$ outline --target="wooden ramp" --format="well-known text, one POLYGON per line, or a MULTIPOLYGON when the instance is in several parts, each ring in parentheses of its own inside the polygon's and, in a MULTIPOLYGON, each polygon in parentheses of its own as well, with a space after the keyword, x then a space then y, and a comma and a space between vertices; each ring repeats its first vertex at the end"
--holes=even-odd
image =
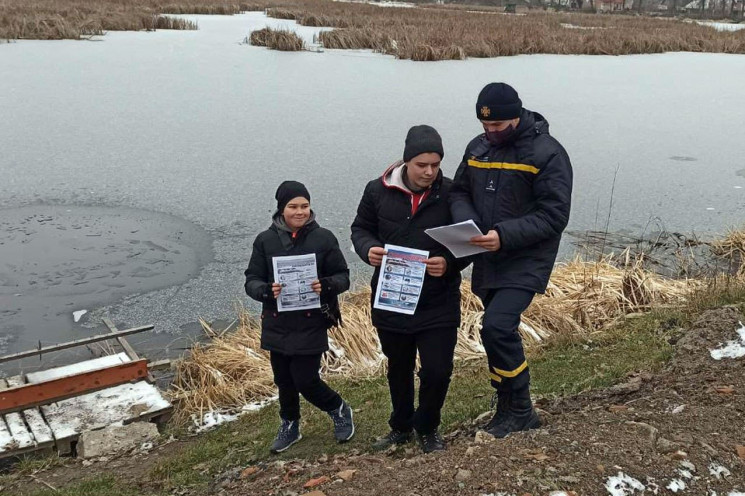
MULTIPOLYGON (((60 454, 71 454, 73 444, 83 432, 99 429, 118 422, 147 421, 168 415, 173 407, 164 399, 157 388, 145 380, 116 385, 35 407, 0 415, 0 458, 34 450, 55 446, 60 454)), ((0 395, 13 387, 48 384, 74 377, 78 377, 124 366, 133 361, 127 353, 120 353, 74 364, 28 374, 24 379, 19 376, 0 382, 0 395)))

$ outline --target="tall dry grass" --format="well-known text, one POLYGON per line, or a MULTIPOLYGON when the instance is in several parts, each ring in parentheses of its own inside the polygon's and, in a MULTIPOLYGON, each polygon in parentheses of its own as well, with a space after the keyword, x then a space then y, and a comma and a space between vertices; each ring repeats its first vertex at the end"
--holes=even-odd
MULTIPOLYGON (((599 262, 589 262, 578 259, 557 265, 545 295, 538 295, 523 316, 520 328, 526 348, 542 346, 556 339, 572 338, 599 332, 629 314, 646 311, 655 306, 683 304, 691 291, 701 286, 701 281, 668 279, 642 269, 639 261, 607 259, 599 262)), ((187 358, 179 362, 173 386, 173 398, 179 402, 178 417, 182 421, 194 415, 201 419, 203 414, 214 409, 239 409, 245 404, 263 399, 273 394, 272 373, 267 353, 260 349, 260 326, 243 310, 237 331, 214 337, 210 343, 196 345, 187 358)), ((376 333, 371 324, 369 287, 342 296, 341 305, 344 327, 330 329, 329 337, 330 351, 324 355, 322 367, 325 374, 339 374, 348 377, 373 375, 383 371, 384 360, 376 333)), ((484 352, 479 333, 484 310, 479 298, 474 295, 468 282, 463 282, 461 304, 462 318, 455 355, 458 360, 483 359, 484 352)))
POLYGON ((161 14, 233 14, 241 11, 263 9, 256 5, 244 3, 234 3, 217 0, 200 0, 174 4, 172 0, 77 0, 0 0, 0 38, 9 39, 74 39, 94 35, 100 35, 107 31, 129 31, 162 29, 197 30, 196 24, 179 19, 174 19, 161 14))
POLYGON ((288 30, 277 30, 269 28, 264 28, 251 32, 248 41, 251 45, 260 46, 282 51, 299 51, 305 49, 305 43, 296 33, 288 30))
POLYGON ((745 277, 745 241, 745 231, 732 230, 724 237, 712 243, 711 246, 712 253, 721 259, 727 261, 730 269, 728 273, 733 273, 738 277, 745 277))
POLYGON ((533 12, 522 16, 503 15, 487 8, 479 11, 428 6, 424 8, 380 8, 371 5, 313 0, 293 0, 291 4, 266 10, 270 17, 295 20, 302 25, 335 27, 333 31, 319 33, 319 41, 327 48, 352 49, 370 49, 401 58, 421 61, 545 53, 557 54, 618 55, 676 51, 745 53, 745 32, 720 32, 708 27, 676 20, 634 16, 533 12), (590 29, 570 29, 576 26, 590 29))

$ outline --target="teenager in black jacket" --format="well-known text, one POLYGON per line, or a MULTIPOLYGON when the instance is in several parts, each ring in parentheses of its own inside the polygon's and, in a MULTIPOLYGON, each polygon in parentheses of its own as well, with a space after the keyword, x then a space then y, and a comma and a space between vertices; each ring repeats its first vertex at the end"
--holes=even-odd
POLYGON ((341 323, 337 295, 349 289, 349 271, 337 240, 331 232, 319 226, 310 207, 310 194, 302 183, 285 180, 276 191, 277 210, 273 216, 273 224, 256 237, 246 275, 245 290, 250 297, 262 303, 261 324, 261 347, 269 351, 274 378, 279 394, 281 425, 270 450, 275 453, 282 452, 302 438, 299 429, 300 410, 299 393, 312 404, 329 414, 334 423, 335 438, 340 442, 348 441, 355 434, 351 407, 318 376, 322 355, 328 348, 327 329, 341 323), (278 311, 277 300, 284 286, 274 280, 273 257, 301 255, 315 254, 318 279, 311 282, 311 289, 320 296, 321 309, 278 311))
POLYGON ((453 367, 453 357, 460 320, 460 265, 446 249, 427 235, 424 229, 451 224, 451 218, 447 198, 451 183, 440 171, 443 148, 439 134, 432 127, 423 125, 411 128, 408 133, 403 158, 389 167, 382 176, 367 184, 351 229, 355 250, 362 260, 375 268, 371 283, 373 295, 377 287, 385 243, 428 251, 427 270, 415 314, 410 315, 372 308, 372 323, 377 329, 383 352, 388 360, 388 380, 393 410, 389 420, 390 432, 376 443, 377 448, 408 442, 414 429, 424 452, 446 449, 445 444, 437 429, 440 423, 440 414, 447 392, 453 367), (417 351, 421 361, 418 409, 414 409, 414 373, 417 351))

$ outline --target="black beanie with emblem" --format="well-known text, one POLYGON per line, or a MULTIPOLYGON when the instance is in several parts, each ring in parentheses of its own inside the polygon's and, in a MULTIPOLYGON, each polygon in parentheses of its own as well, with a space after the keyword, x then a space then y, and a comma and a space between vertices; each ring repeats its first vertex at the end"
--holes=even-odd
POLYGON ((277 201, 277 211, 282 212, 288 203, 293 199, 297 197, 301 197, 306 199, 310 202, 311 199, 310 194, 307 189, 302 183, 295 181, 284 181, 279 186, 275 194, 275 198, 277 201))
POLYGON ((439 134, 433 127, 426 125, 418 125, 410 128, 407 134, 403 156, 404 162, 407 162, 418 155, 424 153, 437 153, 441 158, 444 157, 444 152, 441 138, 439 134))
POLYGON ((486 121, 502 121, 514 119, 520 117, 522 107, 522 103, 515 89, 505 83, 490 83, 483 88, 479 94, 476 105, 476 113, 478 119, 486 121))

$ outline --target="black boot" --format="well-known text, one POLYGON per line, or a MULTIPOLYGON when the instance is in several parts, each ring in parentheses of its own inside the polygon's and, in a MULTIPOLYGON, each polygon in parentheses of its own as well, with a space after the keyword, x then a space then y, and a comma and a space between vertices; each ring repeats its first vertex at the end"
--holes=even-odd
POLYGON ((393 428, 387 435, 376 440, 373 444, 373 449, 378 450, 384 450, 395 445, 402 445, 408 443, 411 439, 412 435, 412 431, 400 431, 393 428))
POLYGON ((541 422, 533 407, 530 396, 529 384, 519 389, 512 391, 507 412, 506 418, 492 428, 487 431, 498 438, 503 438, 510 434, 510 433, 535 429, 541 426, 541 422))
POLYGON ((444 440, 437 430, 431 432, 426 434, 422 434, 417 432, 417 438, 419 442, 421 448, 424 453, 430 453, 436 451, 441 451, 446 449, 446 444, 444 440))
POLYGON ((511 395, 511 391, 503 388, 495 391, 494 395, 491 402, 491 409, 496 408, 496 412, 489 422, 485 425, 484 430, 488 431, 492 429, 497 425, 502 423, 507 417, 511 395))

